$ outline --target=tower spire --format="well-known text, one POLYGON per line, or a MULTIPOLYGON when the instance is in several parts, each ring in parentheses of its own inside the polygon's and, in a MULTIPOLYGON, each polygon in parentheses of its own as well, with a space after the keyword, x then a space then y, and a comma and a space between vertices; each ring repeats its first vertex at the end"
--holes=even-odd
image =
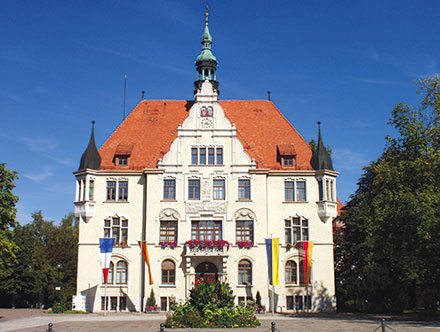
POLYGON ((100 168, 101 162, 101 158, 97 149, 95 142, 94 135, 94 131, 95 121, 92 121, 92 130, 91 135, 87 149, 86 149, 81 158, 80 163, 78 170, 84 170, 88 168, 91 169, 99 170, 100 168))
POLYGON ((332 160, 330 154, 325 147, 322 138, 321 133, 320 122, 318 122, 318 141, 316 149, 312 155, 311 164, 314 170, 323 170, 321 169, 333 170, 332 160))
POLYGON ((209 30, 209 8, 208 4, 206 5, 207 11, 205 14, 205 25, 204 32, 201 39, 202 49, 201 54, 197 58, 195 63, 197 72, 197 81, 194 82, 194 93, 196 94, 198 89, 199 91, 202 83, 207 79, 213 84, 213 89, 218 91, 218 87, 219 83, 216 79, 216 71, 218 62, 216 58, 213 54, 211 49, 212 41, 212 37, 209 30))

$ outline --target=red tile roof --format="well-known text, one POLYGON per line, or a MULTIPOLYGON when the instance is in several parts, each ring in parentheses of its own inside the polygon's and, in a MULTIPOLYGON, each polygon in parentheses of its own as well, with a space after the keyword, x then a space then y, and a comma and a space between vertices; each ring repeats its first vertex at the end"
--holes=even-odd
MULTIPOLYGON (((139 103, 136 107, 107 140, 99 150, 102 159, 101 164, 101 170, 118 169, 114 164, 114 156, 116 151, 130 149, 129 169, 138 170, 145 168, 155 168, 158 160, 168 152, 173 141, 177 136, 177 127, 189 115, 189 110, 194 102, 190 101, 160 100, 150 100, 139 103)), ((219 101, 230 121, 236 125, 238 137, 244 145, 245 150, 257 163, 257 168, 281 169, 281 165, 277 160, 277 145, 293 144, 297 157, 297 165, 295 169, 306 170, 311 170, 310 160, 313 152, 307 143, 275 106, 271 101, 219 101)))

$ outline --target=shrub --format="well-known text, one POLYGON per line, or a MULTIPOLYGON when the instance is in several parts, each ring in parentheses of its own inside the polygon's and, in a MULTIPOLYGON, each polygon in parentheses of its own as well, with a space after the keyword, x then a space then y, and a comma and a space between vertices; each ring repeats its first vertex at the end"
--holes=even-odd
POLYGON ((174 307, 174 313, 167 316, 165 324, 166 328, 197 328, 216 327, 221 328, 244 327, 252 327, 259 326, 260 322, 256 319, 254 307, 244 305, 234 306, 234 296, 229 284, 210 279, 204 280, 202 279, 196 283, 190 293, 190 298, 184 304, 176 304, 174 307))

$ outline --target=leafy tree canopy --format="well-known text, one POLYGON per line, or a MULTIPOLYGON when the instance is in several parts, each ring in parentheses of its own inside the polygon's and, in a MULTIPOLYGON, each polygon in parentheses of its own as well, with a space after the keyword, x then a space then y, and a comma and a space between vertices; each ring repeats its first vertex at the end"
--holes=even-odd
POLYGON ((406 308, 413 308, 422 303, 426 308, 433 308, 440 295, 440 195, 440 78, 437 76, 418 82, 419 91, 424 96, 418 108, 400 103, 393 109, 389 123, 397 129, 397 137, 387 136, 385 150, 380 158, 364 168, 364 172, 359 181, 357 190, 348 203, 341 218, 345 224, 342 234, 337 235, 337 245, 335 250, 338 304, 340 308, 348 310, 367 311, 401 311, 406 308))
POLYGON ((11 239, 12 235, 11 229, 16 225, 16 208, 15 206, 18 201, 18 197, 13 194, 12 191, 15 186, 14 180, 18 178, 17 172, 6 169, 5 163, 0 163, 0 280, 6 277, 12 273, 12 266, 15 262, 15 252, 17 247, 11 239))

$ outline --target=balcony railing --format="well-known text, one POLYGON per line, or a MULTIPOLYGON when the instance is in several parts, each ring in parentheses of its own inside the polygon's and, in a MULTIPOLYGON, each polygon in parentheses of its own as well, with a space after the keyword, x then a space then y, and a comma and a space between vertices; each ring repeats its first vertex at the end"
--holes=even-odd
POLYGON ((228 241, 222 240, 217 241, 205 240, 200 241, 198 240, 189 240, 185 245, 185 251, 186 255, 199 256, 209 256, 226 255, 229 249, 230 245, 228 241))

